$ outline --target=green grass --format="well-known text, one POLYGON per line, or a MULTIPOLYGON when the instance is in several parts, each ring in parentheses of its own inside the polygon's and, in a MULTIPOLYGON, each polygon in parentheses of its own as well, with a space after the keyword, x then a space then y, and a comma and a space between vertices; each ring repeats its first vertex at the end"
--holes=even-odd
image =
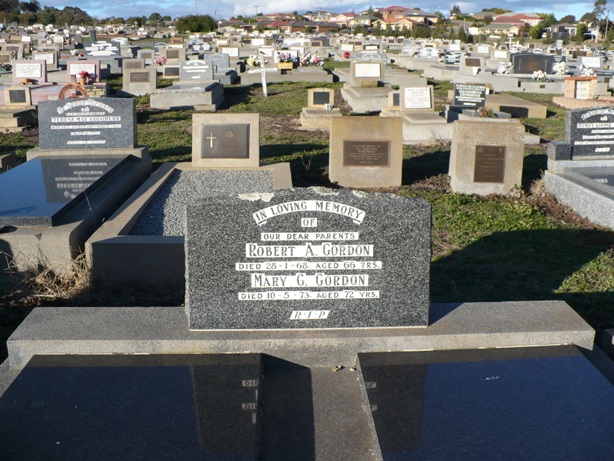
MULTIPOLYGON (((508 197, 479 197, 450 193, 448 177, 449 142, 429 146, 404 146, 403 185, 398 194, 426 199, 433 208, 431 293, 434 302, 529 300, 558 299, 566 301, 598 331, 614 327, 614 232, 592 225, 558 204, 538 187, 542 173, 546 168, 546 144, 526 147, 522 188, 508 197)), ((226 87, 222 113, 260 113, 260 153, 263 162, 290 162, 294 186, 330 185, 327 177, 329 133, 302 131, 298 114, 306 104, 308 88, 322 85, 340 90, 341 84, 284 83, 269 85, 269 98, 263 98, 261 85, 226 87)), ((191 122, 193 111, 163 111, 150 109, 147 97, 137 98, 138 144, 148 145, 155 164, 171 161, 189 161, 191 154, 191 122)), ((517 93, 513 95, 548 105, 548 119, 523 119, 528 129, 548 140, 564 140, 565 111, 552 104, 551 96, 517 93)), ((81 299, 43 300, 31 297, 22 289, 0 292, 0 304, 24 306, 80 303, 81 299)), ((0 150, 16 151, 23 161, 26 151, 38 144, 36 129, 20 134, 8 134, 0 137, 0 150)), ((435 96, 439 105, 443 104, 452 83, 430 81, 435 87, 435 96)), ((21 319, 22 314, 0 312, 0 327, 8 328, 21 319)), ((109 297, 89 293, 87 303, 109 303, 109 297)), ((347 64, 328 60, 326 65, 343 67, 347 64)), ((122 82, 113 78, 110 85, 115 91, 122 82)), ((346 115, 350 111, 337 100, 346 115)), ((150 301, 155 304, 161 301, 157 298, 150 301)))

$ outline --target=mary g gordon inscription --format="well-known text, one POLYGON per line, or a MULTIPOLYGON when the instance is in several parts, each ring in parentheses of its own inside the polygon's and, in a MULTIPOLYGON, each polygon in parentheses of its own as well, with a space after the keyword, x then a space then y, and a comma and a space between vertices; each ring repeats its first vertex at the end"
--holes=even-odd
POLYGON ((233 198, 217 198, 188 207, 186 233, 186 304, 192 329, 355 327, 412 325, 425 326, 428 318, 430 250, 430 206, 422 200, 382 194, 314 189, 305 189, 233 198))

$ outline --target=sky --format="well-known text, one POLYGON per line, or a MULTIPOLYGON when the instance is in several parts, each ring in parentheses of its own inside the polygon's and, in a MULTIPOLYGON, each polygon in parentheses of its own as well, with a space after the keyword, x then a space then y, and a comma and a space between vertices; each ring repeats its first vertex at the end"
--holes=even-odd
MULTIPOLYGON (((441 11, 446 17, 454 4, 459 5, 463 13, 478 12, 485 8, 499 7, 517 12, 526 12, 553 13, 557 19, 572 13, 578 19, 585 13, 593 10, 594 2, 579 2, 575 0, 495 0, 457 1, 443 1, 439 0, 429 1, 427 6, 422 2, 409 2, 402 0, 393 0, 389 3, 366 2, 362 3, 351 0, 335 0, 329 3, 322 0, 286 0, 282 2, 278 0, 218 0, 214 1, 200 0, 134 0, 130 2, 123 0, 82 0, 78 2, 67 0, 41 0, 41 6, 53 6, 59 9, 69 6, 77 6, 92 16, 99 18, 114 17, 147 16, 155 12, 174 18, 192 14, 207 14, 217 19, 227 19, 232 16, 252 16, 257 13, 285 13, 323 10, 340 13, 353 11, 357 13, 372 7, 383 7, 398 5, 410 8, 417 7, 430 12, 441 11)), ((614 16, 614 0, 611 4, 614 16)))

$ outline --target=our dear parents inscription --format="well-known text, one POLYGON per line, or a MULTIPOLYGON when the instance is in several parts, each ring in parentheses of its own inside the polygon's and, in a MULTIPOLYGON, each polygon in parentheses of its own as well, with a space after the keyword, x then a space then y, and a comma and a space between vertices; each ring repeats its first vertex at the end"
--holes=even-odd
POLYGON ((220 197, 189 206, 187 213, 186 252, 186 304, 192 329, 336 328, 388 326, 427 326, 429 304, 430 228, 430 206, 423 200, 384 194, 318 189, 304 189, 229 198, 220 197))

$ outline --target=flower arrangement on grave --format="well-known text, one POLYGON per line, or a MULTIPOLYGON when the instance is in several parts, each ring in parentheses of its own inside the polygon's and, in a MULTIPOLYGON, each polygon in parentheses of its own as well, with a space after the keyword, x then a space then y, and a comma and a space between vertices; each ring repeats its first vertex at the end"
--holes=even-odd
POLYGON ((348 51, 345 51, 343 54, 343 55, 345 59, 349 59, 351 55, 352 54, 348 51))
POLYGON ((536 70, 538 71, 534 71, 532 75, 532 80, 536 81, 537 82, 547 82, 548 80, 547 75, 544 71, 540 70, 536 70))
POLYGON ((552 73, 556 75, 564 75, 566 74, 568 70, 564 61, 561 61, 552 65, 552 73))
POLYGON ((512 63, 510 62, 505 63, 501 62, 498 67, 496 73, 499 75, 509 74, 511 72, 512 68, 512 63))
POLYGON ((7 63, 5 63, 0 65, 0 68, 5 70, 6 71, 11 71, 11 64, 7 63))
POLYGON ((295 62, 297 58, 292 54, 291 53, 287 53, 279 52, 278 55, 278 61, 281 62, 288 62, 293 63, 295 62))
POLYGON ((301 66, 321 66, 324 64, 324 60, 321 58, 310 53, 303 53, 299 59, 299 62, 301 66))
POLYGON ((585 77, 591 77, 596 75, 596 74, 593 68, 584 66, 585 65, 581 65, 580 68, 580 76, 585 77))
POLYGON ((164 56, 158 56, 154 58, 153 61, 155 64, 163 66, 164 65, 167 63, 167 58, 164 56))
POLYGON ((496 114, 492 109, 484 107, 479 107, 476 112, 479 117, 490 118, 497 118, 496 114))
POLYGON ((252 67, 260 67, 264 64, 268 64, 268 61, 264 61, 258 56, 250 55, 250 56, 246 61, 247 64, 252 67))
POLYGON ((91 77, 89 72, 85 71, 81 71, 78 75, 79 79, 79 83, 82 85, 86 85, 91 77))

